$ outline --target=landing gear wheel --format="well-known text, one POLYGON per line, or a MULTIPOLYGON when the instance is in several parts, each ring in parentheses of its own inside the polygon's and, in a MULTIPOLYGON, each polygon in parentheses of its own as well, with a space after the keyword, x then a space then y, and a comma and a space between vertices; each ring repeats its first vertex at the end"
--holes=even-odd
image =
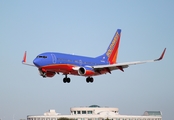
POLYGON ((63 82, 65 83, 67 83, 65 82, 70 83, 71 79, 67 77, 67 74, 64 79, 63 77, 63 82))
POLYGON ((87 84, 88 83, 90 82, 89 77, 86 78, 86 79, 87 84))
POLYGON ((41 76, 44 78, 48 77, 46 76, 46 72, 40 71, 39 71, 41 76))
POLYGON ((45 72, 44 72, 40 75, 44 78, 46 78, 47 77, 45 72))
POLYGON ((91 82, 91 84, 94 80, 93 77, 87 77, 86 80, 87 83, 91 82))
POLYGON ((67 83, 70 83, 70 78, 68 78, 66 79, 67 83))
POLYGON ((90 80, 91 84, 94 80, 93 77, 91 77, 90 80))
POLYGON ((46 76, 44 75, 41 77, 46 78, 46 76))
POLYGON ((66 83, 66 78, 63 78, 63 82, 66 83))

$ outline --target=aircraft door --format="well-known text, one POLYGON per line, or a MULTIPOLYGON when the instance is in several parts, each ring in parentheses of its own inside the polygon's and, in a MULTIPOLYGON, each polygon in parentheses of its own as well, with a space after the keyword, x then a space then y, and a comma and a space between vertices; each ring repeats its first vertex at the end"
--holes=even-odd
POLYGON ((52 58, 52 62, 55 64, 57 61, 56 56, 53 54, 51 54, 52 58))

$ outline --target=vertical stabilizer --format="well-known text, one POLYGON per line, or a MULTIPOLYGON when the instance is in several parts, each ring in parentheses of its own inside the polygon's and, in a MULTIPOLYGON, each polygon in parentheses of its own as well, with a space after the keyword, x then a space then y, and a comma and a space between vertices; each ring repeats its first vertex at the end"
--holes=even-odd
POLYGON ((119 46, 121 33, 121 29, 117 29, 117 30, 111 42, 108 47, 107 51, 102 55, 97 58, 101 58, 106 61, 110 64, 113 64, 117 62, 117 59, 119 46))
POLYGON ((108 57, 108 61, 111 65, 112 64, 116 63, 117 59, 119 46, 121 33, 121 29, 118 29, 113 38, 106 52, 106 56, 108 57))

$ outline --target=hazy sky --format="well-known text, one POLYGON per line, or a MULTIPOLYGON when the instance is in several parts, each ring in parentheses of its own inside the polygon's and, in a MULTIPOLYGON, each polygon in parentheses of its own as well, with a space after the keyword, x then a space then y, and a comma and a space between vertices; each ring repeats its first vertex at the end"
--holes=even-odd
POLYGON ((25 118, 29 115, 33 115, 42 114, 50 109, 54 109, 58 112, 64 114, 70 114, 70 107, 87 106, 94 104, 101 106, 118 107, 120 114, 141 115, 147 110, 160 110, 163 114, 163 120, 170 120, 174 119, 173 111, 174 111, 174 51, 174 0, 132 1, 124 1, 112 0, 108 1, 94 0, 85 1, 77 0, 70 1, 66 0, 53 1, 43 0, 31 1, 17 0, 19 1, 0 0, 0 50, 1 60, 0 64, 1 68, 0 73, 0 119, 5 120, 25 118), (94 57, 104 53, 106 50, 115 32, 118 28, 122 29, 121 39, 119 51, 118 62, 127 62, 132 61, 153 59, 158 58, 165 47, 167 48, 165 56, 162 61, 153 63, 131 66, 123 72, 118 70, 106 75, 94 77, 94 83, 86 83, 85 77, 71 76, 71 84, 64 84, 62 80, 64 76, 60 74, 52 78, 42 78, 39 74, 37 68, 23 65, 21 62, 23 57, 24 51, 27 51, 27 60, 30 64, 34 58, 39 54, 43 52, 50 51, 69 53, 94 57))

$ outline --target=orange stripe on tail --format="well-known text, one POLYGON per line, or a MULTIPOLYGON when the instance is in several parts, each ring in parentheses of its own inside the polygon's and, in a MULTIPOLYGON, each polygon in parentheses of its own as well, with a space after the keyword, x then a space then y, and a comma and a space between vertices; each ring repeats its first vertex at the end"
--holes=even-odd
POLYGON ((27 52, 25 51, 23 58, 23 61, 21 62, 26 62, 26 56, 27 52))
POLYGON ((106 54, 108 57, 108 61, 111 65, 112 64, 116 63, 118 54, 119 45, 120 41, 121 31, 122 30, 118 29, 109 47, 106 53, 106 54))

